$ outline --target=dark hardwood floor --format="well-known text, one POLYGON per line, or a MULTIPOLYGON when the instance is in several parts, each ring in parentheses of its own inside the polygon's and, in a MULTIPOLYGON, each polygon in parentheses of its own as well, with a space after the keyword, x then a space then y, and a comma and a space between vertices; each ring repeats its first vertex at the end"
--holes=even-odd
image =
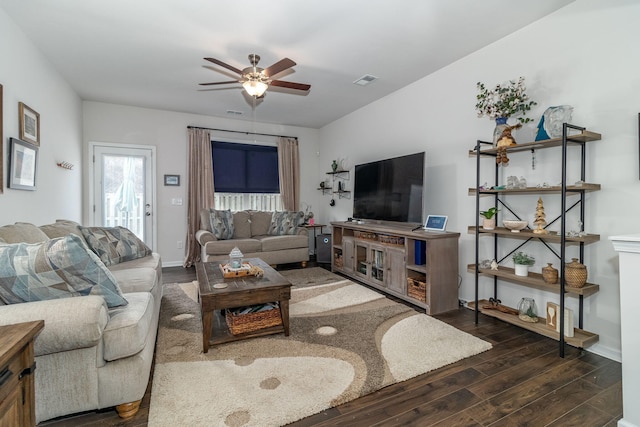
MULTIPOLYGON (((494 348, 481 354, 406 381, 385 388, 366 396, 301 420, 290 425, 294 427, 357 426, 546 426, 615 427, 622 416, 621 364, 567 345, 565 358, 558 357, 558 342, 482 315, 477 326, 471 310, 462 308, 435 317, 457 328, 491 342, 494 348)), ((139 412, 134 418, 123 422, 112 408, 44 422, 40 426, 147 426, 151 386, 150 382, 139 412)), ((195 270, 174 267, 162 269, 164 283, 180 283, 195 280, 195 270)))

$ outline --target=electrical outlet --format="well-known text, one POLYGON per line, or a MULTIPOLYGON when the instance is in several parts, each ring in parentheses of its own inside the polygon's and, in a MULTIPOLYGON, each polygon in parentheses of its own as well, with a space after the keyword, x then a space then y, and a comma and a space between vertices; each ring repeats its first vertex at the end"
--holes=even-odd
POLYGON ((178 249, 182 249, 183 247, 183 243, 180 239, 178 242, 177 240, 177 247, 178 249))
POLYGON ((463 299, 459 299, 459 306, 462 307, 466 307, 468 302, 469 301, 467 301, 463 299))

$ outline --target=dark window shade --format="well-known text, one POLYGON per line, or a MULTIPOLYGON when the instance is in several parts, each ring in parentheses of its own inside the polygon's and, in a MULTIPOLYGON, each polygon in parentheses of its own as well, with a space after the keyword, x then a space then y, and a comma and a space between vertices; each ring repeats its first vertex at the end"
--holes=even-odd
POLYGON ((280 193, 279 183, 277 147, 222 142, 212 141, 212 149, 214 181, 215 191, 220 192, 243 193, 280 193))

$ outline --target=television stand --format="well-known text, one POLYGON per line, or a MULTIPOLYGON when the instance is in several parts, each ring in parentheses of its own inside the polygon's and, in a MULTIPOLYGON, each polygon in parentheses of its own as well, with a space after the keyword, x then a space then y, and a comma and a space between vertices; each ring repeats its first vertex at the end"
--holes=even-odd
POLYGON ((427 314, 432 315, 456 309, 458 308, 458 243, 460 233, 448 232, 430 232, 422 229, 412 230, 413 225, 361 224, 352 222, 332 222, 332 271, 338 272, 424 309, 427 314))

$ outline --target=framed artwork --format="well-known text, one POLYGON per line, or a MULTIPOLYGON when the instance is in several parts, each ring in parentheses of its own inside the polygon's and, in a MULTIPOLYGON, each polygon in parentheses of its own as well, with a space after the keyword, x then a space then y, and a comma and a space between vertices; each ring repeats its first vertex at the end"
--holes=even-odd
POLYGON ((3 87, 0 83, 0 194, 4 193, 3 192, 4 184, 3 180, 4 174, 3 163, 4 165, 4 160, 3 156, 4 152, 3 141, 4 141, 3 134, 3 87))
POLYGON ((8 187, 14 189, 29 190, 34 191, 36 188, 36 177, 37 163, 38 147, 32 144, 13 138, 10 139, 11 143, 9 161, 9 178, 8 187))
POLYGON ((164 185, 167 186, 180 186, 180 175, 164 175, 164 185))
POLYGON ((19 106, 19 136, 20 140, 29 142, 38 146, 40 145, 40 115, 34 110, 29 107, 20 101, 19 106))

